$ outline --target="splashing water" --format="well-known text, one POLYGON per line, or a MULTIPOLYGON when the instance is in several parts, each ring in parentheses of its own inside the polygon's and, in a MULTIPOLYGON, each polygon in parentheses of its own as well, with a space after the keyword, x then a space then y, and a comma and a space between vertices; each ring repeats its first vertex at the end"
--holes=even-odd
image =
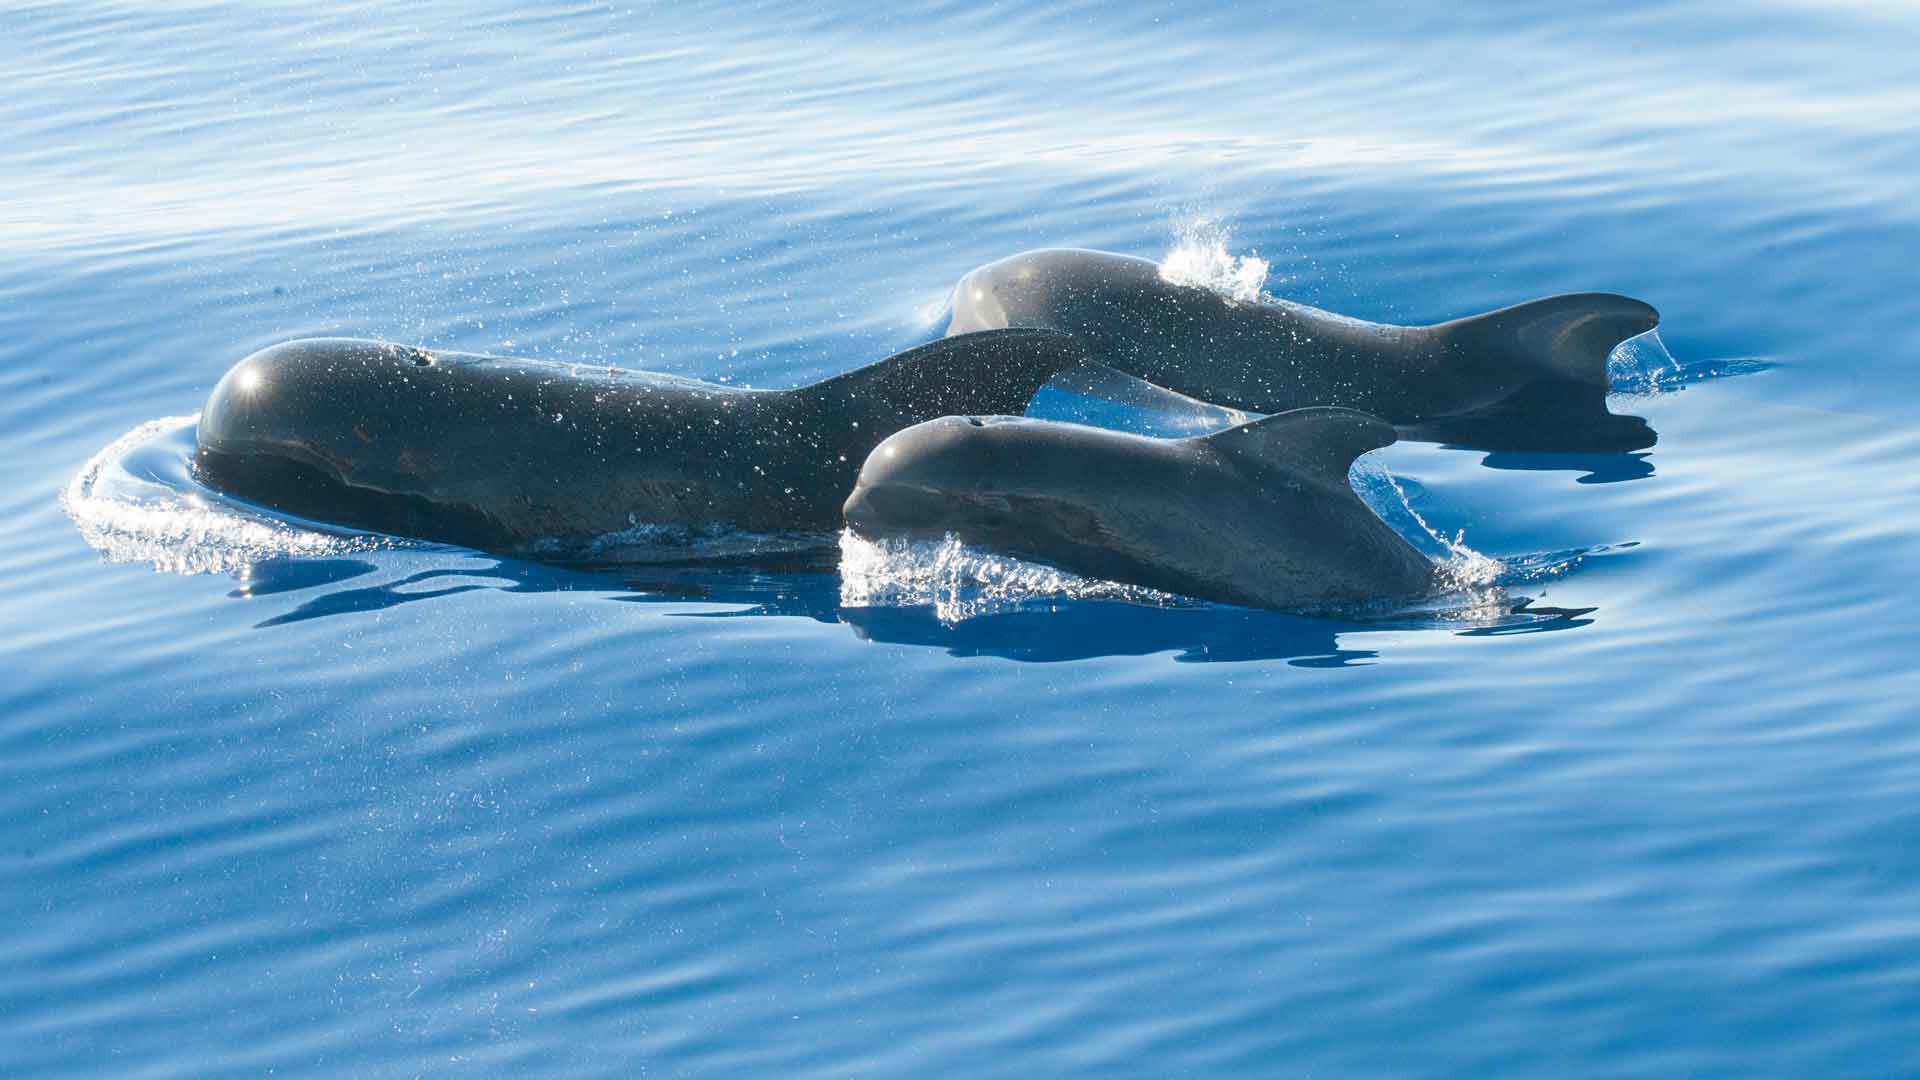
POLYGON ((1176 229, 1175 243, 1161 262, 1161 278, 1169 283, 1209 289, 1235 302, 1253 302, 1261 299, 1270 268, 1269 262, 1255 254, 1236 256, 1229 252, 1230 230, 1216 218, 1196 217, 1180 223, 1176 229))
POLYGON ((151 420, 120 437, 92 457, 61 492, 61 504, 88 544, 113 562, 147 562, 157 570, 181 574, 238 573, 261 561, 285 556, 322 557, 401 546, 403 542, 384 537, 329 532, 257 514, 209 495, 192 480, 189 470, 197 415, 151 420))
POLYGON ((1442 582, 1447 589, 1465 592, 1494 588, 1502 581, 1507 569, 1505 562, 1476 551, 1464 542, 1464 529, 1449 537, 1437 530, 1414 508, 1412 500, 1398 479, 1381 465, 1362 459, 1352 470, 1350 477, 1356 492, 1373 511, 1424 554, 1440 563, 1442 582))
POLYGON ((1535 620, 1526 610, 1532 600, 1511 593, 1512 586, 1542 584, 1563 578, 1592 558, 1612 554, 1638 546, 1632 542, 1546 552, 1526 553, 1497 559, 1467 546, 1462 529, 1449 536, 1432 526, 1416 508, 1402 482, 1382 466, 1362 458, 1349 476, 1358 495, 1392 528, 1439 565, 1440 592, 1416 605, 1399 607, 1392 616, 1421 616, 1445 623, 1465 622, 1486 626, 1535 620))
POLYGON ((998 612, 1035 599, 1116 599, 1168 607, 1191 602, 1152 589, 1080 577, 1068 572, 971 547, 949 533, 944 540, 868 539, 843 529, 840 540, 841 605, 848 607, 932 606, 936 617, 949 626, 980 615, 998 612))
POLYGON ((1607 366, 1611 391, 1618 393, 1641 396, 1674 392, 1693 384, 1724 377, 1757 374, 1771 369, 1775 364, 1762 357, 1729 357, 1682 360, 1674 356, 1655 329, 1622 342, 1610 353, 1607 366))
POLYGON ((1658 391, 1669 382, 1676 381, 1681 373, 1681 366, 1666 347, 1656 329, 1621 342, 1610 352, 1607 362, 1607 372, 1611 391, 1623 393, 1642 393, 1658 391))

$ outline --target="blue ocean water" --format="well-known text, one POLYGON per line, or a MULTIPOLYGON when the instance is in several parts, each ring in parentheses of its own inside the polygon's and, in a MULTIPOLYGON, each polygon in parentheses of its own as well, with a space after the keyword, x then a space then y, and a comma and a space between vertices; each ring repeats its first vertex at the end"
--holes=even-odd
POLYGON ((1920 759, 1911 578, 1920 543, 1918 15, 1891 5, 1739 5, 1626 4, 1582 15, 1511 3, 1412 13, 1397 5, 488 5, 16 3, 0 13, 0 416, 8 482, 0 488, 0 1072, 9 1075, 824 1074, 1910 1074, 1920 1070, 1920 759), (232 361, 277 339, 334 333, 792 386, 923 340, 955 278, 986 260, 1051 244, 1104 248, 1260 277, 1268 292, 1369 319, 1430 322, 1564 290, 1619 290, 1661 309, 1660 340, 1623 359, 1616 410, 1646 416, 1661 439, 1640 456, 1498 455, 1403 442, 1367 460, 1370 498, 1498 563, 1505 583, 1422 619, 1317 618, 1149 600, 939 553, 865 594, 829 566, 577 570, 283 527, 180 500, 181 428, 232 361))

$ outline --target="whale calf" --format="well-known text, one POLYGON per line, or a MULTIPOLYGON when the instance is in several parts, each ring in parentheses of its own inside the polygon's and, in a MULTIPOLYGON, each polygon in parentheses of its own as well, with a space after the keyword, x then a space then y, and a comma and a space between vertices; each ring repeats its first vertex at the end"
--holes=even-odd
POLYGON ((749 532, 838 531, 841 505, 867 453, 891 432, 940 415, 983 410, 1018 411, 1051 376, 1084 360, 1084 347, 1064 332, 1020 329, 947 338, 796 390, 749 389, 629 370, 457 353, 351 339, 299 339, 262 350, 237 363, 214 388, 197 423, 195 475, 210 487, 286 512, 328 522, 507 553, 522 553, 554 540, 587 540, 638 525, 725 526, 749 532))
POLYGON ((1405 437, 1474 445, 1493 450, 1624 451, 1652 446, 1656 436, 1641 418, 1611 414, 1606 407, 1608 355, 1614 346, 1657 325, 1657 311, 1639 300, 1605 293, 1565 294, 1432 326, 1399 326, 1362 321, 1286 301, 1234 301, 1209 289, 1165 281, 1156 262, 1134 257, 1073 248, 1025 252, 978 268, 962 277, 952 295, 949 334, 1018 326, 1047 327, 1080 334, 1100 361, 1157 385, 1216 404, 1265 414, 1314 405, 1340 405, 1375 414, 1395 424, 1405 437))
POLYGON ((968 543, 1045 563, 1079 574, 1244 606, 1297 609, 1425 593, 1435 588, 1437 568, 1362 503, 1347 481, 1350 465, 1360 454, 1395 442, 1394 428, 1378 418, 1345 408, 1317 407, 1286 412, 1198 438, 1162 439, 1060 422, 1010 417, 946 417, 908 428, 881 442, 868 457, 844 509, 849 528, 867 538, 956 536, 968 543))

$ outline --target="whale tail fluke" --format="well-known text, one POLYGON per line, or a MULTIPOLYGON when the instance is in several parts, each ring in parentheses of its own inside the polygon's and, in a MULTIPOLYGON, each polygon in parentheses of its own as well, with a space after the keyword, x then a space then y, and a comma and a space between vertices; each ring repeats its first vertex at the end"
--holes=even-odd
POLYGON ((1344 407, 1314 406, 1277 414, 1190 440, 1229 459, 1261 467, 1278 466, 1345 488, 1352 463, 1363 454, 1392 444, 1398 439, 1394 427, 1376 416, 1344 407))
POLYGON ((910 349, 856 370, 802 388, 796 392, 819 403, 847 406, 900 426, 948 415, 1022 413, 1035 393, 1054 376, 1087 361, 1087 347, 1073 335, 1057 330, 1016 328, 961 334, 910 349))
POLYGON ((1520 385, 1543 377, 1602 388, 1608 385, 1607 362, 1611 351, 1623 341, 1653 329, 1660 322, 1656 309, 1641 301, 1617 294, 1583 293, 1554 296, 1447 323, 1434 328, 1452 351, 1491 367, 1504 368, 1520 385))

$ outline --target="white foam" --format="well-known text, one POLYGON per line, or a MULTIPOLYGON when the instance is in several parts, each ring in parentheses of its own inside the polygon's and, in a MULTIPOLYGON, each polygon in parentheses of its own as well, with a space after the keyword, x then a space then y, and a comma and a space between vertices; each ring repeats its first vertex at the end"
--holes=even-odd
POLYGON ((197 415, 152 420, 121 436, 91 458, 61 492, 61 504, 88 544, 114 562, 147 562, 158 571, 185 574, 241 572, 256 563, 285 556, 324 557, 397 545, 388 538, 330 533, 255 514, 212 498, 190 481, 187 458, 197 415), (143 451, 153 451, 159 468, 142 475, 128 469, 127 462, 143 451))
POLYGON ((931 606, 941 622, 952 624, 1038 599, 1117 599, 1162 606, 1184 602, 1158 590, 1081 577, 1068 572, 975 548, 950 535, 943 540, 867 539, 844 529, 840 538, 841 605, 848 607, 931 606))
POLYGON ((1270 268, 1269 262, 1255 254, 1236 256, 1229 251, 1230 231, 1220 220, 1206 217, 1194 217, 1177 224, 1175 243, 1161 261, 1161 278, 1169 283, 1208 289, 1236 302, 1252 302, 1262 299, 1270 268))

